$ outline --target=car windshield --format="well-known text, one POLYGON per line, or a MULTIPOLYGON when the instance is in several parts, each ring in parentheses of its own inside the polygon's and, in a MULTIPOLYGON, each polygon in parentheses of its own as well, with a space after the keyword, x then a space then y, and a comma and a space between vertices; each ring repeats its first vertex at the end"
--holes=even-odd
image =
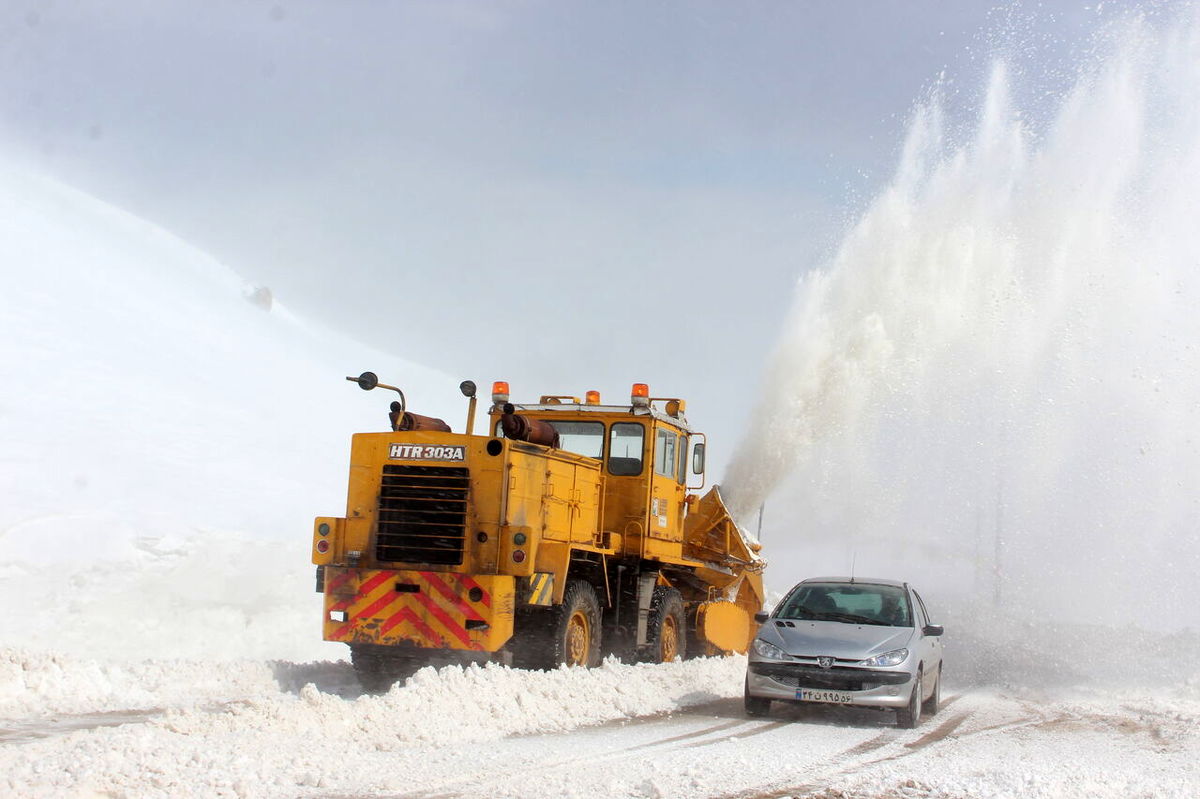
POLYGON ((905 589, 895 586, 874 584, 826 583, 805 583, 796 587, 785 599, 776 615, 780 619, 818 620, 900 627, 913 627, 911 610, 905 589))

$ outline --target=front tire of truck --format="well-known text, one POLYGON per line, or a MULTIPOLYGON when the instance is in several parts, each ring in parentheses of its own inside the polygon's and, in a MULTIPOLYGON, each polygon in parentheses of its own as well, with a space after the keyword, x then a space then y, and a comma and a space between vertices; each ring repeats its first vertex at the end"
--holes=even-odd
POLYGON ((515 637, 513 651, 513 665, 520 668, 535 669, 552 669, 561 665, 591 667, 600 665, 601 616, 597 597, 593 587, 584 580, 572 579, 567 582, 562 603, 545 610, 530 611, 517 621, 524 628, 515 637))
POLYGON ((369 645, 350 645, 351 661, 362 690, 369 694, 379 694, 386 693, 394 683, 405 680, 419 669, 420 664, 411 658, 398 656, 385 650, 388 648, 369 645))
POLYGON ((684 605, 681 595, 676 589, 663 586, 654 588, 647 626, 647 644, 644 650, 643 660, 655 663, 667 663, 686 656, 687 644, 686 621, 684 605))

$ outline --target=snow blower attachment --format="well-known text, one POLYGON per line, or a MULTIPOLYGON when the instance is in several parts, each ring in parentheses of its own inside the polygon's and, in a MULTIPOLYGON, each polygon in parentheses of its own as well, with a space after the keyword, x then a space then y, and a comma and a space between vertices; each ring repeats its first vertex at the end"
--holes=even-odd
POLYGON ((746 651, 763 598, 760 550, 732 520, 716 486, 701 497, 689 492, 703 487, 704 436, 688 427, 683 399, 651 397, 647 384, 634 384, 627 405, 603 405, 598 394, 542 396, 537 403, 512 404, 507 382, 494 383, 487 431, 473 435, 476 384, 465 380, 460 389, 470 401, 466 434, 454 434, 445 422, 406 411, 404 393, 368 372, 350 380, 366 390, 385 387, 401 395, 389 413, 391 432, 354 434, 346 516, 316 518, 312 553, 324 602, 324 639, 347 643, 364 688, 377 691, 424 665, 494 660, 522 667, 593 666, 608 652, 629 660, 664 662, 680 657, 746 651))

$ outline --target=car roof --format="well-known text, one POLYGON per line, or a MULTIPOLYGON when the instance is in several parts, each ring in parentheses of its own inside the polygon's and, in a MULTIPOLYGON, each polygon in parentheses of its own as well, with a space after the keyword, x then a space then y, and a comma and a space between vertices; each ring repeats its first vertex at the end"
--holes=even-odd
POLYGON ((824 583, 869 584, 884 585, 902 588, 908 585, 904 582, 895 580, 874 578, 867 578, 843 576, 832 576, 828 577, 819 577, 809 578, 801 581, 801 584, 814 583, 824 583))

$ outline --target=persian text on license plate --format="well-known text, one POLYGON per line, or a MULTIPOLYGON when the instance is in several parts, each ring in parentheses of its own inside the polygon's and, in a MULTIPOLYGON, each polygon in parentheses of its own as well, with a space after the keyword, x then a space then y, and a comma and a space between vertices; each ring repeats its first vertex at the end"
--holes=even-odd
POLYGON ((850 693, 846 692, 827 690, 799 689, 796 692, 796 698, 801 701, 833 703, 850 703, 852 698, 850 693))

